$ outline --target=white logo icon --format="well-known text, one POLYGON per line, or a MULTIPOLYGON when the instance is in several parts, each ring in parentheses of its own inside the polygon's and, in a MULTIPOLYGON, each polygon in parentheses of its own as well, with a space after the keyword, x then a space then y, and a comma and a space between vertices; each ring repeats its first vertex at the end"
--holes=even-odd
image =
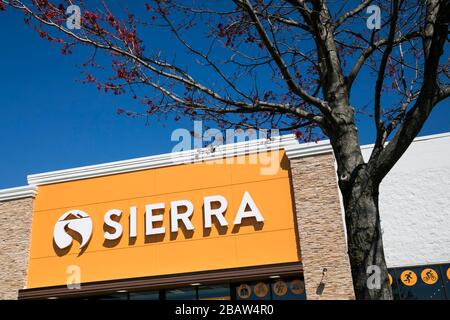
POLYGON ((71 245, 73 240, 72 236, 67 233, 66 229, 69 229, 74 232, 80 235, 81 238, 80 243, 80 249, 87 245, 92 235, 92 231, 93 227, 91 218, 88 214, 80 210, 70 210, 62 215, 56 223, 54 230, 54 241, 59 249, 66 249, 71 245))

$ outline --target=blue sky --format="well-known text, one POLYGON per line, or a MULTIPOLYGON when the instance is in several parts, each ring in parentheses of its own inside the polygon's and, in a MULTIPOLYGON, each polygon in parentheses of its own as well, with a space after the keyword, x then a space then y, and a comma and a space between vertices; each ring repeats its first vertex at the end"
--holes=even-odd
MULTIPOLYGON (((26 176, 30 174, 169 152, 176 143, 170 141, 171 132, 182 125, 192 126, 192 122, 151 122, 147 125, 144 120, 116 115, 116 108, 129 106, 130 100, 129 96, 115 96, 101 93, 92 85, 79 83, 83 77, 79 65, 84 62, 84 57, 76 55, 65 56, 60 54, 59 48, 38 37, 36 33, 22 22, 22 17, 14 12, 0 13, 0 36, 2 43, 0 54, 0 188, 14 187, 26 184, 26 176)), ((420 135, 450 131, 450 107, 444 102, 437 107, 420 135)), ((372 129, 368 121, 359 122, 360 139, 362 143, 371 143, 373 135, 372 129)), ((363 82, 357 89, 354 101, 362 100, 369 84, 363 82)), ((161 39, 161 45, 167 44, 161 39)))

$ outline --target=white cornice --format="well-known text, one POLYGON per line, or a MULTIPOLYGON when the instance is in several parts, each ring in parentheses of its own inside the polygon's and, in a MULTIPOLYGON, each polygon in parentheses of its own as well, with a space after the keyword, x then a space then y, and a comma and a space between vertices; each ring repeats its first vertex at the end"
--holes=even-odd
POLYGON ((30 185, 26 186, 19 187, 4 189, 0 190, 0 202, 3 201, 14 200, 18 199, 31 197, 35 197, 37 193, 37 187, 33 185, 30 185))
MULTIPOLYGON (((450 132, 446 132, 446 133, 435 134, 417 137, 413 140, 413 143, 426 141, 439 139, 446 138, 450 138, 450 132)), ((362 150, 367 149, 374 149, 372 148, 376 145, 374 144, 368 144, 366 145, 361 146, 361 147, 362 150)), ((387 141, 386 144, 388 143, 387 141)))
MULTIPOLYGON (((291 144, 285 147, 287 157, 290 159, 303 157, 322 154, 332 152, 332 147, 329 140, 323 140, 316 143, 314 142, 298 144, 291 144)), ((445 133, 424 136, 416 137, 413 141, 413 143, 438 139, 446 138, 450 138, 450 132, 445 133)), ((369 144, 363 145, 361 147, 362 150, 368 149, 372 149, 374 146, 374 144, 369 144)))
POLYGON ((293 144, 285 147, 285 151, 288 158, 291 159, 327 153, 332 153, 332 147, 329 140, 323 140, 323 141, 298 144, 293 144))
POLYGON ((285 135, 268 139, 260 139, 236 143, 217 146, 213 151, 211 148, 204 148, 164 154, 121 161, 107 163, 51 172, 36 174, 27 176, 29 185, 42 185, 89 178, 155 168, 162 167, 213 160, 273 150, 278 150, 293 145, 299 145, 294 135, 285 135))
MULTIPOLYGON (((317 142, 303 143, 299 143, 294 135, 286 135, 269 139, 261 139, 217 146, 214 150, 207 148, 197 149, 126 160, 50 172, 30 175, 28 177, 28 183, 31 185, 42 185, 97 177, 102 176, 162 167, 213 160, 273 150, 285 149, 287 157, 291 159, 333 152, 329 139, 317 142)), ((439 134, 419 137, 414 140, 414 142, 450 137, 450 133, 439 134)), ((372 145, 361 146, 362 149, 372 148, 372 145)))

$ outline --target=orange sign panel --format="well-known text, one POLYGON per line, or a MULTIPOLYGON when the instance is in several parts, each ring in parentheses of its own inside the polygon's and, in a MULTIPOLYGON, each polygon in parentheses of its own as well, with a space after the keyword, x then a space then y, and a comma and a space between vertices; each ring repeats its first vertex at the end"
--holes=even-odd
POLYGON ((261 164, 252 164, 244 160, 220 164, 207 162, 172 166, 40 186, 35 200, 27 286, 31 288, 64 285, 78 278, 83 283, 88 282, 183 273, 300 261, 297 248, 291 190, 286 160, 282 151, 278 151, 279 169, 272 175, 261 175, 261 164), (78 270, 78 275, 73 274, 72 270, 78 270))

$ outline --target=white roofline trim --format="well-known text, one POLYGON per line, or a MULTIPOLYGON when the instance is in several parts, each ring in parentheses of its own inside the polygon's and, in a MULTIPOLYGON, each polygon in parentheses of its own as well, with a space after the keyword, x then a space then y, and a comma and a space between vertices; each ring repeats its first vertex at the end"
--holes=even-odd
POLYGON ((31 197, 34 198, 37 194, 37 186, 33 185, 27 185, 29 186, 24 186, 5 189, 0 190, 0 202, 5 201, 31 197))
MULTIPOLYGON (((334 152, 329 140, 324 140, 317 142, 303 143, 299 143, 293 134, 289 134, 269 139, 259 139, 217 146, 214 151, 209 148, 196 149, 138 158, 62 170, 30 175, 27 177, 29 185, 43 185, 97 177, 129 172, 176 165, 200 162, 250 154, 273 150, 285 149, 287 157, 291 159, 334 152)), ((450 137, 450 132, 418 137, 413 142, 450 137)), ((361 149, 368 149, 373 148, 373 144, 361 146, 361 149)))
MULTIPOLYGON (((450 132, 445 132, 447 133, 444 133, 429 135, 417 137, 413 140, 413 144, 415 142, 419 142, 437 139, 445 138, 450 137, 450 132)), ((376 145, 374 144, 368 144, 366 145, 362 145, 361 148, 362 150, 367 149, 374 149, 372 148, 376 145)), ((388 143, 387 141, 386 144, 388 143)))
MULTIPOLYGON (((285 147, 286 153, 289 159, 309 156, 316 155, 333 152, 332 147, 329 140, 323 140, 316 143, 314 142, 298 144, 292 144, 285 147)), ((424 136, 416 137, 412 142, 419 142, 450 137, 450 132, 446 132, 448 133, 443 133, 424 136)), ((373 149, 374 144, 368 144, 366 145, 362 145, 361 148, 362 150, 369 149, 373 149)))
POLYGON ((283 149, 291 145, 300 145, 294 135, 290 134, 272 138, 273 139, 258 139, 230 144, 220 145, 216 147, 214 151, 209 148, 196 149, 138 158, 75 168, 31 175, 27 176, 29 185, 42 185, 96 177, 142 170, 183 164, 200 162, 250 154, 267 151, 283 149))
POLYGON ((303 143, 301 144, 299 143, 295 145, 293 144, 285 147, 286 154, 289 159, 299 158, 309 156, 330 153, 333 151, 329 140, 321 140, 323 141, 315 142, 303 143))

